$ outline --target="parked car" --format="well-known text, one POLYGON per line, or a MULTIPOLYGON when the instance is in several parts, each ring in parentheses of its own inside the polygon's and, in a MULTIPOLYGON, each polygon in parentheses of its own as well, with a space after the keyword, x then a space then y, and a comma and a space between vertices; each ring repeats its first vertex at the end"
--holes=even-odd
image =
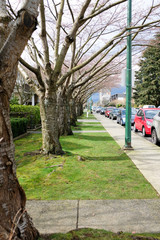
POLYGON ((96 113, 100 113, 102 107, 97 107, 96 112, 96 113))
POLYGON ((159 145, 160 143, 160 112, 158 113, 154 116, 151 128, 151 134, 152 142, 155 144, 159 145))
POLYGON ((103 115, 105 114, 106 108, 104 107, 102 107, 100 111, 100 114, 103 115))
POLYGON ((155 105, 144 105, 143 108, 156 108, 155 105))
POLYGON ((123 125, 121 126, 125 125, 125 119, 126 113, 126 109, 119 109, 117 116, 117 123, 123 125))
MULTIPOLYGON (((126 119, 126 109, 119 109, 119 111, 117 117, 117 123, 121 124, 123 127, 125 125, 126 119)), ((132 108, 131 113, 131 125, 135 124, 134 123, 135 116, 137 112, 138 111, 134 108, 132 108)))
POLYGON ((141 131, 143 136, 145 137, 147 135, 151 135, 151 126, 153 121, 153 117, 159 112, 160 112, 160 109, 156 108, 140 108, 135 117, 134 124, 134 132, 141 131))
POLYGON ((109 119, 109 113, 116 107, 107 107, 105 113, 105 117, 108 117, 109 119))
POLYGON ((113 108, 111 112, 110 110, 109 117, 109 118, 113 120, 116 119, 117 119, 117 115, 119 110, 118 108, 114 108, 114 110, 113 108))
POLYGON ((92 106, 92 111, 95 112, 96 110, 96 106, 92 106))

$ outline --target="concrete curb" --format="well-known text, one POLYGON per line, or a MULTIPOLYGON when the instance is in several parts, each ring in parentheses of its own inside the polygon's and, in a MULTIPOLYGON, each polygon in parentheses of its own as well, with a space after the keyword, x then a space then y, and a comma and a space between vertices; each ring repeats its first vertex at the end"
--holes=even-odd
POLYGON ((51 201, 27 201, 27 209, 30 215, 33 219, 35 226, 41 234, 49 234, 61 232, 61 233, 65 233, 74 229, 83 228, 88 228, 103 229, 108 231, 117 232, 119 231, 128 232, 142 233, 147 232, 159 232, 160 212, 160 199, 156 200, 152 199, 147 199, 145 200, 79 200, 69 200, 61 201, 63 200, 51 201))

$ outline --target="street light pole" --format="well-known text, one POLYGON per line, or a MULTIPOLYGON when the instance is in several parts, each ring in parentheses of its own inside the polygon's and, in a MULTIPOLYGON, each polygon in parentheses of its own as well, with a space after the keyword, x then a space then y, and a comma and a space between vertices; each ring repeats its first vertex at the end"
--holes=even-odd
POLYGON ((126 81, 126 116, 125 133, 125 149, 130 149, 132 148, 131 143, 131 101, 132 83, 132 42, 131 29, 132 11, 132 0, 128 0, 128 4, 127 19, 128 34, 127 37, 127 64, 126 81))

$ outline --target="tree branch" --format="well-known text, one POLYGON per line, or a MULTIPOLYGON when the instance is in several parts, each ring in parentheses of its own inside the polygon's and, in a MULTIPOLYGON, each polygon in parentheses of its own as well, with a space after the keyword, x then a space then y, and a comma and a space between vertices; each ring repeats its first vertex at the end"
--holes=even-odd
POLYGON ((46 30, 46 24, 45 15, 44 4, 43 0, 40 0, 40 9, 41 25, 41 36, 44 52, 44 57, 45 67, 49 67, 47 66, 50 65, 49 60, 49 50, 47 41, 46 30))

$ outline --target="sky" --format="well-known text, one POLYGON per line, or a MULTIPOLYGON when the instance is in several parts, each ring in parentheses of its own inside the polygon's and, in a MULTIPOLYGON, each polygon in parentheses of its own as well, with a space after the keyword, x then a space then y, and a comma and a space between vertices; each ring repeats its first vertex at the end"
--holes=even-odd
MULTIPOLYGON (((111 95, 117 94, 121 94, 125 92, 126 88, 126 87, 118 85, 120 86, 118 87, 114 88, 116 87, 111 88, 111 95)), ((96 93, 92 94, 92 99, 94 103, 97 103, 99 100, 100 94, 99 93, 96 93)))
MULTIPOLYGON (((132 17, 133 21, 135 21, 136 17, 140 19, 141 19, 143 14, 145 16, 147 7, 152 5, 152 3, 156 4, 159 3, 159 0, 132 0, 132 12, 133 16, 132 17), (141 14, 140 12, 141 10, 141 14)), ((124 12, 120 11, 121 19, 122 20, 117 23, 116 21, 113 21, 114 25, 113 23, 109 28, 115 29, 115 31, 119 31, 124 22, 125 25, 127 20, 126 18, 127 12, 126 4, 123 3, 124 7, 123 11, 124 12)), ((115 35, 115 34, 114 30, 111 34, 110 30, 108 34, 108 32, 104 34, 104 38, 102 38, 97 46, 95 44, 94 47, 94 51, 97 47, 99 48, 104 42, 108 41, 108 39, 115 35)), ((114 15, 111 10, 111 12, 109 12, 109 15, 103 15, 101 24, 105 24, 105 20, 107 23, 108 21, 107 17, 109 16, 114 19, 114 15)), ((12 3, 15 8, 19 8, 20 7, 20 3, 25 2, 22 0, 17 1, 13 0, 10 0, 11 4, 12 3)), ((77 5, 85 2, 85 0, 69 0, 70 4, 72 5, 73 3, 77 5)), ((133 62, 137 63, 137 61, 140 56, 140 53, 137 58, 137 56, 133 57, 133 62)), ((121 6, 117 6, 119 7, 115 8, 115 12, 119 13, 119 10, 121 10, 121 6)), ((153 20, 157 17, 160 19, 160 13, 159 15, 158 11, 156 15, 154 15, 153 20)), ((65 13, 67 13, 66 7, 63 16, 63 17, 66 22, 65 13)), ((59 2, 60 4, 60 0, 55 0, 54 2, 58 4, 59 2)), ((119 0, 111 0, 111 2, 116 2, 119 0)), ((49 26, 52 26, 52 30, 53 28, 53 24, 50 23, 49 26)), ((97 0, 92 0, 91 3, 91 4, 96 1, 97 0)), ((111 54, 114 54, 114 51, 118 51, 117 50, 116 48, 111 54)), ((52 3, 52 0, 48 0, 49 3, 52 3)), ((106 2, 106 0, 101 0, 100 2, 102 3, 103 1, 106 2)), ((69 26, 65 26, 65 24, 63 25, 67 28, 69 26)), ((75 16, 77 12, 78 11, 75 11, 75 16)), ((141 22, 142 21, 139 21, 139 25, 141 22)), ((67 18, 68 16, 70 14, 67 14, 67 18)), ((46 0, 43 1, 46 3, 46 0)), ((53 33, 54 36, 54 30, 52 33, 53 33)), ((149 35, 152 36, 152 34, 149 35)))

